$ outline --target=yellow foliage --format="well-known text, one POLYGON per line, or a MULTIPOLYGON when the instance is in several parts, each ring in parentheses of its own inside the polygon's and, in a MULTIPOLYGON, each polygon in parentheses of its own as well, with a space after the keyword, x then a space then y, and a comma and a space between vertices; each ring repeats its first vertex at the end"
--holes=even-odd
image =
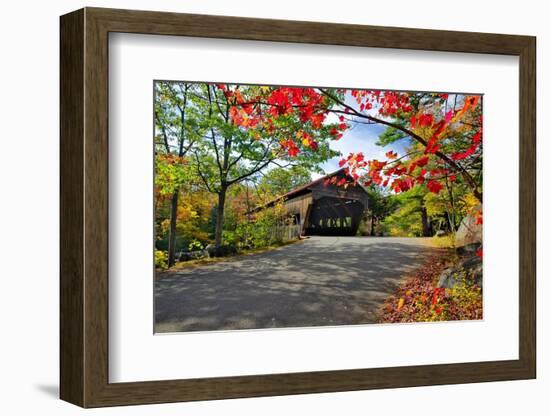
POLYGON ((398 302, 397 309, 397 310, 401 310, 404 305, 404 298, 400 298, 398 302))
POLYGON ((470 212, 474 210, 480 203, 478 199, 471 193, 467 193, 469 194, 464 195, 463 199, 465 206, 467 212, 470 212))
POLYGON ((454 235, 444 235, 442 236, 435 236, 431 238, 431 243, 432 241, 433 246, 440 248, 454 248, 455 244, 454 239, 454 235))

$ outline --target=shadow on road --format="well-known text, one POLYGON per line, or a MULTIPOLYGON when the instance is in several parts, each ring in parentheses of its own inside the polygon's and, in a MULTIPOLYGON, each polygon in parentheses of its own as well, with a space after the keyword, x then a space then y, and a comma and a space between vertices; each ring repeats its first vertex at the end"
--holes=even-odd
POLYGON ((384 299, 391 294, 409 271, 419 266, 429 248, 424 239, 349 237, 314 237, 301 244, 292 245, 272 251, 243 257, 230 261, 205 265, 197 268, 160 274, 155 281, 155 332, 168 332, 293 327, 328 325, 361 324, 376 322, 377 311, 384 299))

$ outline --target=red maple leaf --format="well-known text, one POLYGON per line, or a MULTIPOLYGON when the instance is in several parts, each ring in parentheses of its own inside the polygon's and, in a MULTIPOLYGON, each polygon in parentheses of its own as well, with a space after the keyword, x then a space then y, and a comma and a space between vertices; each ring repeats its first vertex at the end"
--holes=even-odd
POLYGON ((429 191, 433 193, 438 194, 441 190, 444 187, 438 181, 434 180, 428 180, 426 186, 429 191))

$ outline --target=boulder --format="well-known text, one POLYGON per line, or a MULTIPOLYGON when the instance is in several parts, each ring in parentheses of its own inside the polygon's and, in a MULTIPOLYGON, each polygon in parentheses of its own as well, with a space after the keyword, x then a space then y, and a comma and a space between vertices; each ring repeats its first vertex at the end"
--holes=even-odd
POLYGON ((455 238, 455 247, 460 247, 472 244, 477 244, 482 242, 482 224, 477 224, 477 219, 478 213, 481 209, 481 205, 478 205, 473 211, 470 215, 466 216, 462 221, 456 233, 455 238))
POLYGON ((480 286, 482 285, 482 258, 477 256, 474 254, 460 259, 457 264, 444 270, 440 275, 437 287, 452 288, 466 279, 467 280, 480 286))
POLYGON ((466 271, 467 277, 480 286, 481 286, 482 282, 483 272, 483 266, 482 257, 475 256, 464 260, 462 263, 462 268, 466 271))
POLYGON ((202 258, 206 258, 210 257, 210 253, 205 249, 203 250, 188 252, 181 252, 178 257, 179 262, 180 261, 188 261, 202 258))
POLYGON ((216 250, 216 248, 214 244, 208 244, 205 248, 205 249, 209 254, 209 256, 213 256, 216 250))
POLYGON ((235 254, 237 253, 237 250, 235 246, 228 244, 226 244, 221 246, 216 250, 215 251, 215 256, 219 257, 223 257, 235 254))
POLYGON ((192 259, 191 254, 190 252, 180 252, 177 258, 178 258, 178 261, 188 261, 192 259))
POLYGON ((481 242, 477 242, 479 243, 466 244, 456 248, 456 251, 459 256, 464 257, 472 256, 476 254, 479 248, 481 248, 481 242))
POLYGON ((448 268, 443 271, 440 276, 439 279, 437 287, 444 288, 451 288, 457 285, 458 281, 456 277, 457 275, 455 272, 454 268, 448 268))

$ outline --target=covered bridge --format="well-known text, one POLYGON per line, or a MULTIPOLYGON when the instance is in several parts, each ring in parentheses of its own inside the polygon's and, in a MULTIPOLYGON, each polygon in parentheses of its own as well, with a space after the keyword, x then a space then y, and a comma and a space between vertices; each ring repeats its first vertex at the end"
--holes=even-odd
POLYGON ((267 204, 254 210, 256 212, 274 205, 282 200, 284 204, 285 214, 292 218, 294 224, 299 225, 300 235, 355 235, 364 212, 368 206, 368 199, 366 191, 347 174, 345 169, 341 169, 295 189, 271 201, 267 204))

